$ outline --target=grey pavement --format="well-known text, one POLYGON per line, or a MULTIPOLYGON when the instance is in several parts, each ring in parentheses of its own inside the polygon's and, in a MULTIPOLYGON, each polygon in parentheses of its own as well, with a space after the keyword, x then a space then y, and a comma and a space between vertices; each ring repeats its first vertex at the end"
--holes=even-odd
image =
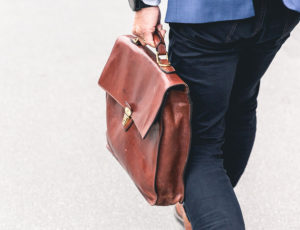
MULTIPOLYGON (((94 0, 85 1, 57 0, 50 1, 42 0, 0 0, 0 188, 0 230, 125 230, 146 230, 181 229, 173 217, 173 207, 152 207, 146 202, 122 168, 105 148, 105 93, 96 83, 117 36, 130 33, 133 16, 125 0, 112 1, 94 0)), ((300 30, 299 25, 279 53, 262 81, 258 110, 258 130, 254 148, 244 175, 235 190, 242 208, 248 230, 300 230, 300 147, 299 143, 300 129, 300 82, 299 78, 300 52, 300 30)), ((162 8, 166 9, 166 0, 162 8)))

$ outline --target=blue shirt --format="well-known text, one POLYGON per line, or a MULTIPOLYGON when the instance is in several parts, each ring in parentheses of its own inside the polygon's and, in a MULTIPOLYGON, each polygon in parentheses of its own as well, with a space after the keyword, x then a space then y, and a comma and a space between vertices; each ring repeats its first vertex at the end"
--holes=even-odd
MULTIPOLYGON (((251 17, 255 15, 254 6, 252 0, 169 0, 165 22, 194 23, 200 23, 220 21, 240 19, 251 17)), ((296 11, 300 12, 300 0, 283 0, 284 4, 289 8, 296 11)), ((143 2, 149 5, 159 5, 161 0, 143 0, 143 2)))

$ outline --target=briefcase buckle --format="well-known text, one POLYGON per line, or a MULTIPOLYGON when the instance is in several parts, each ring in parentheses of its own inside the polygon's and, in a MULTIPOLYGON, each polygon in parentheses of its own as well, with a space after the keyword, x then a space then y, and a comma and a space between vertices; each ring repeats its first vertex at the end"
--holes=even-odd
POLYGON ((172 65, 169 63, 168 53, 166 52, 167 53, 163 55, 158 53, 157 51, 156 55, 156 59, 157 63, 160 67, 168 67, 172 65), (161 63, 160 55, 161 56, 167 56, 165 57, 167 58, 162 60, 167 60, 168 63, 166 64, 161 63))

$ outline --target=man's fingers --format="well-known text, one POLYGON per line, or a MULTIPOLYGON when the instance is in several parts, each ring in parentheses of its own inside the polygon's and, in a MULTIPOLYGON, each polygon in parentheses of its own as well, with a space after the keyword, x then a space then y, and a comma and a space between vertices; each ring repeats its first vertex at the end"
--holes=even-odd
POLYGON ((158 24, 156 27, 159 31, 163 29, 163 28, 162 24, 158 24))
POLYGON ((145 41, 142 37, 138 36, 139 42, 140 42, 142 46, 146 46, 146 45, 145 41))
POLYGON ((153 38, 153 34, 150 32, 146 32, 148 33, 144 33, 144 39, 146 44, 151 46, 152 47, 156 48, 155 47, 155 46, 153 38))
MULTIPOLYGON (((140 42, 143 46, 148 45, 154 48, 155 48, 155 44, 153 38, 153 32, 146 32, 142 33, 140 29, 141 28, 136 28, 131 32, 138 37, 140 42)), ((160 33, 163 37, 165 37, 166 31, 163 27, 162 24, 160 24, 156 26, 156 28, 160 33)))
POLYGON ((161 30, 160 31, 161 34, 164 38, 166 33, 166 30, 163 29, 161 30))
POLYGON ((145 32, 143 33, 141 29, 137 27, 132 30, 133 35, 137 36, 140 42, 143 46, 148 45, 153 46, 151 47, 155 47, 153 37, 153 33, 149 32, 145 32))
POLYGON ((143 47, 144 46, 146 45, 146 44, 142 34, 140 31, 141 30, 137 27, 135 27, 134 29, 133 27, 132 34, 138 37, 139 41, 143 47))
POLYGON ((158 24, 160 25, 156 25, 158 26, 156 27, 159 32, 160 32, 163 37, 165 37, 166 32, 165 28, 164 30, 162 24, 158 24))

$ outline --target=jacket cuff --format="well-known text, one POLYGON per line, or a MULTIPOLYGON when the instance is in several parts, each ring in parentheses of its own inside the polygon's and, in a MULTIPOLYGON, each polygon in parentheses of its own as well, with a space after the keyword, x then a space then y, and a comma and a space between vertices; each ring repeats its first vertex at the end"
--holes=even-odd
POLYGON ((161 0, 142 0, 145 4, 153 6, 158 6, 160 4, 161 0))

